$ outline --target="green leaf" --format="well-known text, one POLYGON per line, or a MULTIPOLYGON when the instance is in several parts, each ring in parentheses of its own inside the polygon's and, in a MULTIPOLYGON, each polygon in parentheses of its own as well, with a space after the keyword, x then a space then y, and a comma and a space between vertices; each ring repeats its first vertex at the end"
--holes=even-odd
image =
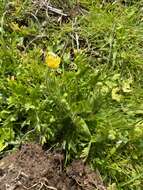
POLYGON ((73 121, 76 127, 76 130, 80 133, 86 136, 91 137, 91 134, 87 124, 86 123, 83 118, 82 118, 78 116, 76 117, 75 117, 73 121))

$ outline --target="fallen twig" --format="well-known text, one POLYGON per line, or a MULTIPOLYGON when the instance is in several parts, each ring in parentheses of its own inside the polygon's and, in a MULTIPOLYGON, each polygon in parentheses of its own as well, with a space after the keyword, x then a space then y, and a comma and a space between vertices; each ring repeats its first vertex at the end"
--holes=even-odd
POLYGON ((67 14, 63 13, 64 12, 60 9, 55 8, 51 6, 47 5, 47 8, 51 11, 57 14, 64 16, 69 16, 67 14))
POLYGON ((57 188, 50 186, 49 186, 44 183, 43 185, 47 188, 53 190, 57 190, 57 188))
POLYGON ((53 7, 50 5, 49 6, 49 1, 47 2, 48 1, 43 1, 39 3, 40 2, 34 1, 33 2, 36 6, 37 4, 39 8, 39 5, 41 9, 42 8, 46 9, 47 12, 50 11, 60 15, 63 16, 67 17, 68 15, 67 14, 63 12, 63 10, 53 7))

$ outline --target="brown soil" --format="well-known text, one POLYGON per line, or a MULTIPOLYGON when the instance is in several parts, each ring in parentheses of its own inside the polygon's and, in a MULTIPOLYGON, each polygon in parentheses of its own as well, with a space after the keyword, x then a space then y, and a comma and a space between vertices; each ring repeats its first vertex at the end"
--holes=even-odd
POLYGON ((73 161, 70 166, 65 169, 63 166, 64 156, 56 151, 52 152, 47 152, 43 151, 39 145, 35 144, 25 144, 17 152, 7 156, 0 161, 0 190, 93 190, 95 189, 104 190, 106 189, 98 172, 94 172, 90 170, 88 166, 85 165, 82 161, 78 160, 73 161))

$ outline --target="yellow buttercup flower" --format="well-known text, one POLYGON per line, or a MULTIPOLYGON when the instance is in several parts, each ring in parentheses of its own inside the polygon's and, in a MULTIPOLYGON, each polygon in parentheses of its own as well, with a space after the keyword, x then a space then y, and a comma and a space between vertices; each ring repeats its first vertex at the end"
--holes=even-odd
POLYGON ((48 54, 46 56, 45 61, 49 68, 55 69, 59 68, 59 66, 61 62, 61 58, 57 55, 52 52, 48 52, 48 54))

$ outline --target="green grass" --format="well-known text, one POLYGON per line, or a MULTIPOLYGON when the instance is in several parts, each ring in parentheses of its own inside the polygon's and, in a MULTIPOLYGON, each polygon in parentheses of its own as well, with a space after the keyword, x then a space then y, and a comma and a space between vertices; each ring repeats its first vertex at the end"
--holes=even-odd
MULTIPOLYGON (((66 157, 65 164, 76 158, 80 158, 89 163, 94 169, 98 168, 108 189, 141 190, 143 187, 143 119, 143 86, 142 80, 143 64, 142 47, 143 35, 142 29, 143 23, 142 1, 126 2, 126 5, 118 3, 108 3, 102 4, 102 1, 80 1, 81 5, 79 13, 63 19, 59 23, 59 15, 48 13, 43 10, 37 11, 38 7, 25 0, 22 4, 15 0, 10 3, 4 0, 0 4, 1 25, 0 26, 0 138, 0 150, 2 154, 9 149, 10 145, 17 145, 25 141, 36 141, 42 144, 46 143, 50 146, 61 146, 66 152, 66 157), (48 68, 42 58, 47 51, 51 51, 62 57, 61 67, 56 70, 48 68), (71 49, 75 50, 74 61, 71 61, 71 49)), ((68 14, 71 10, 77 10, 75 1, 66 1, 63 7, 63 13, 68 14)), ((52 7, 61 8, 61 1, 53 1, 52 7)))

